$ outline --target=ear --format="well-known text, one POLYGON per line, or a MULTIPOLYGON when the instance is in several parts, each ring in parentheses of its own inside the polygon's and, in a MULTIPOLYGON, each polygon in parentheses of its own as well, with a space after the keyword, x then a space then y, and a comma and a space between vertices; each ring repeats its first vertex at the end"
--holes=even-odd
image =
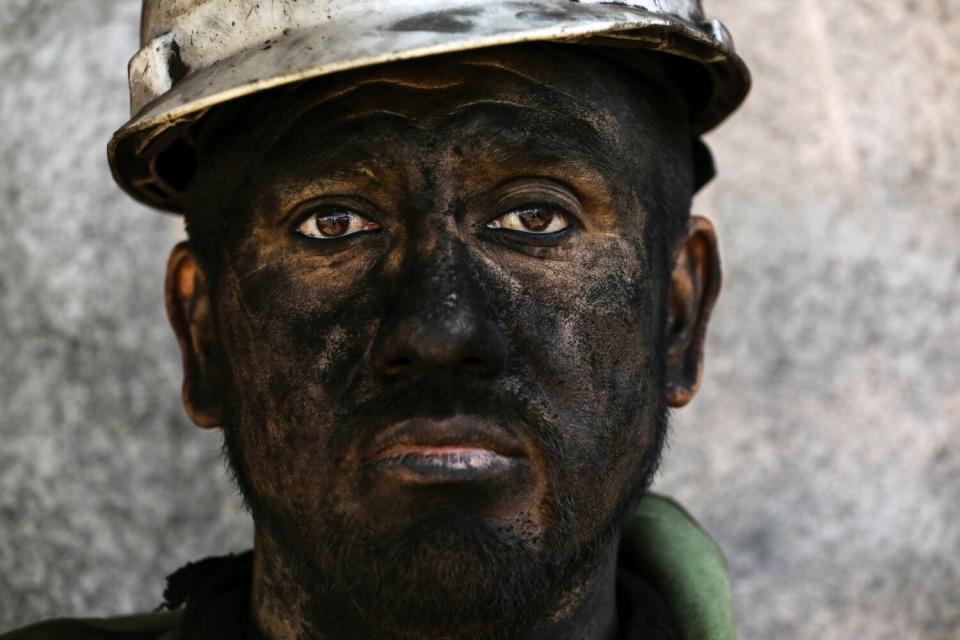
POLYGON ((202 428, 213 428, 219 426, 222 418, 221 371, 215 328, 206 278, 197 260, 188 247, 185 241, 174 247, 168 262, 165 290, 165 300, 168 317, 177 337, 181 351, 184 377, 182 389, 182 399, 187 414, 196 425, 202 428))
POLYGON ((721 286, 721 269, 716 237, 712 223, 705 218, 694 216, 689 221, 686 235, 674 250, 674 267, 670 278, 666 337, 667 399, 669 406, 679 408, 689 403, 699 388, 703 366, 703 351, 707 325, 721 286))

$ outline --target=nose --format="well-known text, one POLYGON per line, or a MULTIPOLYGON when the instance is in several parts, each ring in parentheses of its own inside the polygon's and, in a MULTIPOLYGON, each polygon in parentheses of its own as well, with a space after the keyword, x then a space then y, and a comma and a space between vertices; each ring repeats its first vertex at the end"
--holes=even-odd
POLYGON ((404 277, 397 293, 394 309, 381 324, 372 349, 373 365, 381 375, 388 377, 423 376, 449 374, 465 374, 486 377, 497 375, 505 367, 506 353, 505 338, 469 267, 465 249, 460 245, 451 245, 420 260, 404 277))

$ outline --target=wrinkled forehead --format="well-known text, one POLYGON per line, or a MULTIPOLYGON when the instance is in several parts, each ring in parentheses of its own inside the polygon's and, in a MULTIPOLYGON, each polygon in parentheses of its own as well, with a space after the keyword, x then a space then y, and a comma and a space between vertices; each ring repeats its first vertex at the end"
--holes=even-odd
POLYGON ((304 84, 289 91, 265 96, 258 104, 242 108, 235 130, 259 132, 254 146, 262 157, 281 146, 285 153, 323 137, 342 133, 356 139, 358 133, 389 129, 415 131, 435 139, 479 127, 492 144, 496 139, 516 140, 525 133, 542 137, 550 132, 585 145, 584 151, 613 149, 624 144, 624 131, 656 133, 664 108, 676 110, 683 102, 668 81, 656 57, 652 55, 641 70, 632 69, 629 76, 608 59, 585 53, 586 47, 557 45, 520 45, 380 66, 304 84))
POLYGON ((513 46, 388 65, 335 76, 237 103, 230 111, 221 111, 200 138, 200 178, 192 184, 215 209, 231 208, 241 192, 246 199, 322 179, 337 181, 370 171, 403 189, 419 183, 428 175, 444 179, 445 188, 467 188, 469 183, 487 183, 519 173, 540 175, 553 172, 605 184, 607 189, 656 193, 688 152, 690 135, 683 98, 668 80, 655 55, 643 66, 626 72, 610 60, 579 45, 536 44, 513 46))

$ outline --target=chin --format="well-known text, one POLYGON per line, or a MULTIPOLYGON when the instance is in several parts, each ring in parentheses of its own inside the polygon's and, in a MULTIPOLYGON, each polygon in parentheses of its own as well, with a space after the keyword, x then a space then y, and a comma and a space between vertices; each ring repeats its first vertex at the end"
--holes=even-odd
POLYGON ((476 514, 444 511, 419 518, 398 531, 374 533, 361 524, 329 518, 308 533, 296 523, 268 517, 269 535, 309 595, 311 609, 335 628, 350 628, 364 638, 433 636, 449 637, 451 627, 464 631, 463 638, 504 637, 503 621, 509 620, 514 631, 524 627, 533 612, 544 610, 562 580, 570 559, 553 547, 532 525, 500 525, 476 514), (444 634, 430 633, 444 628, 444 634))

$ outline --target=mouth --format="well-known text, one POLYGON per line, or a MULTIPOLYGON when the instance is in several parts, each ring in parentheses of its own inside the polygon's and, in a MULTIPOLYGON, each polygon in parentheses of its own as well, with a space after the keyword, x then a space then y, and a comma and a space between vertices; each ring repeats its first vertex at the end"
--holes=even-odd
POLYGON ((499 426, 471 416, 456 416, 448 419, 415 419, 398 422, 377 435, 367 449, 369 453, 364 459, 365 465, 370 471, 387 474, 397 481, 419 484, 474 482, 497 478, 515 471, 527 461, 522 442, 499 426))

